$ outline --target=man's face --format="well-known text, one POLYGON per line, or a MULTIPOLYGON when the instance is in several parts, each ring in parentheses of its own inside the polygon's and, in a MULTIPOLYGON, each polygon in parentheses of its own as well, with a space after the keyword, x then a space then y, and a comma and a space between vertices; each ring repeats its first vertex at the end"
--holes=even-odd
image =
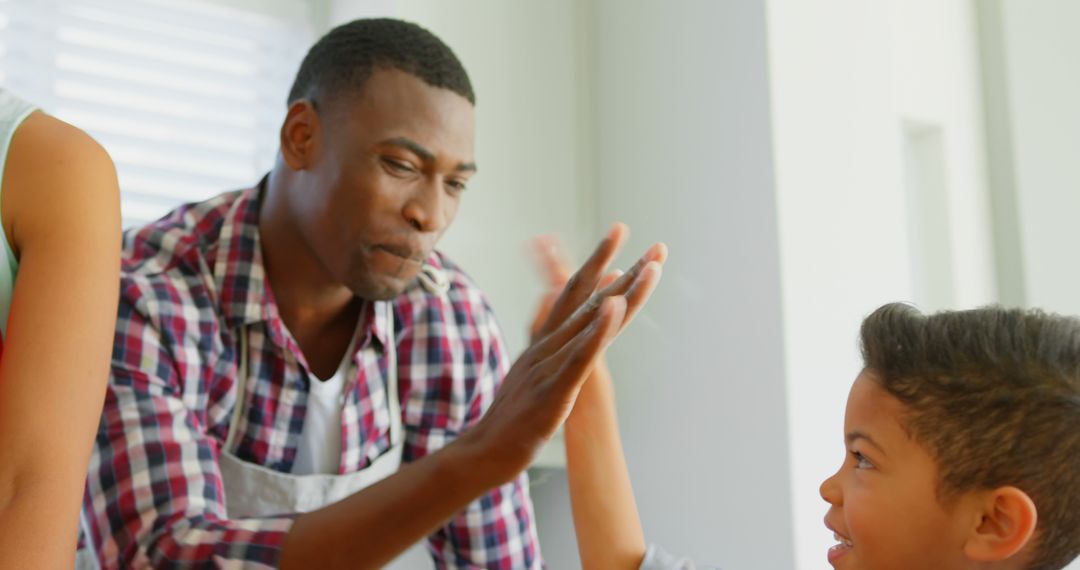
POLYGON ((926 449, 911 439, 901 426, 900 419, 905 407, 879 385, 865 369, 856 379, 850 391, 845 417, 846 457, 838 472, 821 484, 821 496, 831 505, 824 522, 837 536, 839 543, 828 551, 828 559, 835 568, 843 570, 875 570, 929 568, 940 569, 961 568, 967 562, 962 550, 970 523, 962 514, 965 509, 941 506, 935 494, 938 471, 935 462, 926 449))
POLYGON ((474 107, 467 99, 449 90, 434 87, 403 71, 376 69, 358 95, 341 97, 320 109, 321 140, 316 159, 305 169, 301 192, 294 195, 291 204, 308 245, 335 280, 345 285, 357 295, 369 299, 390 299, 400 294, 416 277, 421 266, 456 215, 462 192, 473 172, 474 107))

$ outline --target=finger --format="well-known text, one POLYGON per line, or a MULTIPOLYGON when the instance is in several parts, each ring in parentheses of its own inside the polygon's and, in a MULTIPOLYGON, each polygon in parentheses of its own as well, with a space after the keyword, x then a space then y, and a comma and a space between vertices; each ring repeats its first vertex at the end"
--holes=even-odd
POLYGON ((571 276, 570 281, 567 285, 567 291, 586 291, 586 295, 592 292, 596 287, 597 283, 624 244, 628 234, 628 229, 623 223, 615 223, 609 230, 604 239, 599 243, 585 263, 571 276))
POLYGON ((559 241, 554 235, 549 234, 538 236, 529 241, 534 260, 541 274, 545 279, 549 287, 556 288, 562 288, 570 278, 570 272, 564 250, 559 241))
POLYGON ((529 331, 533 342, 537 339, 542 326, 547 319, 554 304, 560 293, 559 291, 550 291, 542 296, 540 303, 534 315, 532 323, 530 324, 529 331))
POLYGON ((647 264, 651 262, 655 262, 661 265, 666 261, 668 253, 666 245, 662 243, 656 243, 651 246, 635 263, 628 271, 606 287, 604 287, 596 294, 603 296, 621 295, 627 291, 647 264))
MULTIPOLYGON (((623 296, 637 281, 645 267, 654 264, 658 273, 661 262, 666 261, 667 251, 665 244, 660 243, 652 245, 626 274, 617 275, 611 283, 592 295, 578 306, 575 312, 565 319, 568 326, 563 326, 550 330, 552 319, 548 320, 541 332, 546 333, 545 340, 550 341, 550 345, 556 346, 567 343, 591 319, 603 300, 612 297, 623 296)), ((655 280, 659 278, 659 274, 649 278, 654 281, 644 289, 638 289, 633 308, 636 313, 655 287, 655 280)), ((549 345, 548 350, 555 350, 549 345)), ((620 331, 625 327, 620 326, 620 331)))
POLYGON ((576 311, 595 290, 598 282, 624 243, 628 232, 627 227, 621 223, 615 223, 582 267, 570 278, 552 309, 551 313, 540 331, 545 333, 554 329, 576 311))
POLYGON ((648 301, 659 282, 662 275, 661 265, 654 260, 645 265, 639 276, 624 295, 627 307, 624 315, 624 319, 618 329, 620 334, 648 301))
POLYGON ((605 274, 603 278, 599 281, 598 287, 602 289, 608 287, 624 273, 623 271, 616 269, 605 274))
MULTIPOLYGON (((600 309, 604 300, 609 298, 592 296, 568 318, 564 320, 559 327, 536 340, 529 349, 535 353, 537 360, 542 360, 558 352, 566 345, 572 342, 574 338, 600 318, 600 309)), ((620 298, 622 297, 618 296, 609 299, 620 298)))
POLYGON ((566 345, 540 365, 557 367, 557 371, 552 379, 557 388, 556 392, 563 394, 575 394, 587 377, 597 359, 618 333, 619 324, 624 320, 626 305, 625 300, 619 296, 605 299, 597 313, 597 317, 589 326, 584 328, 566 345))
MULTIPOLYGON (((598 285, 599 288, 604 288, 610 285, 624 273, 623 271, 617 269, 609 272, 602 277, 598 285)), ((544 299, 550 303, 554 303, 555 298, 553 295, 544 299)), ((535 337, 535 333, 538 329, 534 327, 533 329, 535 337)), ((538 323, 534 322, 534 326, 538 323)), ((549 304, 548 308, 550 308, 549 304)))

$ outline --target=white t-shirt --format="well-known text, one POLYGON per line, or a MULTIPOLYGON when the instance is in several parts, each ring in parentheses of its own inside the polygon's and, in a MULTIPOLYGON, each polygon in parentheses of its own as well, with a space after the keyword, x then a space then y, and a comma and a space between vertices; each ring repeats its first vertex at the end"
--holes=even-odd
POLYGON ((322 474, 338 474, 340 467, 341 445, 341 415, 344 399, 345 378, 352 365, 359 328, 358 326, 337 370, 331 378, 325 381, 313 378, 310 383, 305 420, 292 472, 297 475, 322 474))
MULTIPOLYGON (((692 561, 686 558, 676 557, 668 553, 658 546, 654 544, 649 544, 645 557, 639 570, 696 570, 696 567, 692 561)), ((708 570, 706 567, 700 570, 708 570)))

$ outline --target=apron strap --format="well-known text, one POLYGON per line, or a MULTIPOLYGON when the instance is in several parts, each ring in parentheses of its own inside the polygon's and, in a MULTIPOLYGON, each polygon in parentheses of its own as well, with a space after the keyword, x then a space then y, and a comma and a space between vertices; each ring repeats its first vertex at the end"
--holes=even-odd
POLYGON ((84 549, 76 549, 76 558, 75 560, 76 570, 90 570, 99 568, 99 564, 96 551, 96 547, 89 523, 87 517, 85 504, 80 506, 80 528, 83 534, 84 542, 84 549))
POLYGON ((386 300, 386 317, 388 325, 388 344, 383 348, 386 352, 388 361, 387 372, 387 388, 388 410, 390 417, 390 443, 392 447, 397 445, 403 440, 402 413, 398 388, 398 374, 393 303, 386 300))
MULTIPOLYGON (((398 389, 398 375, 393 305, 391 302, 385 302, 389 341, 385 348, 388 360, 387 373, 387 390, 388 410, 390 417, 390 435, 391 445, 396 445, 403 440, 402 411, 398 389)), ((246 386, 248 378, 248 327, 244 326, 240 332, 240 362, 238 372, 236 396, 228 433, 223 449, 232 450, 246 404, 246 386)))
MULTIPOLYGON (((403 439, 402 410, 398 388, 398 373, 393 303, 385 300, 386 316, 389 342, 384 348, 388 359, 387 374, 387 391, 388 409, 390 416, 390 437, 392 446, 400 443, 403 439)), ((246 404, 246 386, 248 379, 248 328, 246 325, 240 329, 240 362, 238 372, 236 396, 228 433, 224 446, 226 450, 231 449, 236 439, 239 426, 246 404)), ((429 293, 437 295, 445 294, 450 288, 449 280, 443 271, 426 263, 422 267, 419 277, 420 283, 429 293)))
POLYGON ((244 407, 246 403, 246 396, 245 392, 246 388, 248 361, 248 328, 246 324, 240 331, 240 361, 238 373, 238 377, 236 381, 237 385, 234 407, 227 438, 224 445, 223 449, 227 450, 231 449, 234 442, 244 407))

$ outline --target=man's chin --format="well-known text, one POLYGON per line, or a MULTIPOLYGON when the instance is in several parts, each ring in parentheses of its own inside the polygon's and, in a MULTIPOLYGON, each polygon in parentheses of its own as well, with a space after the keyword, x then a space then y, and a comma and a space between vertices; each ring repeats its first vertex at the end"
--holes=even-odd
POLYGON ((349 287, 358 297, 368 300, 381 301, 392 300, 400 296, 416 278, 415 274, 406 279, 398 276, 386 276, 376 279, 368 279, 358 282, 349 287))

